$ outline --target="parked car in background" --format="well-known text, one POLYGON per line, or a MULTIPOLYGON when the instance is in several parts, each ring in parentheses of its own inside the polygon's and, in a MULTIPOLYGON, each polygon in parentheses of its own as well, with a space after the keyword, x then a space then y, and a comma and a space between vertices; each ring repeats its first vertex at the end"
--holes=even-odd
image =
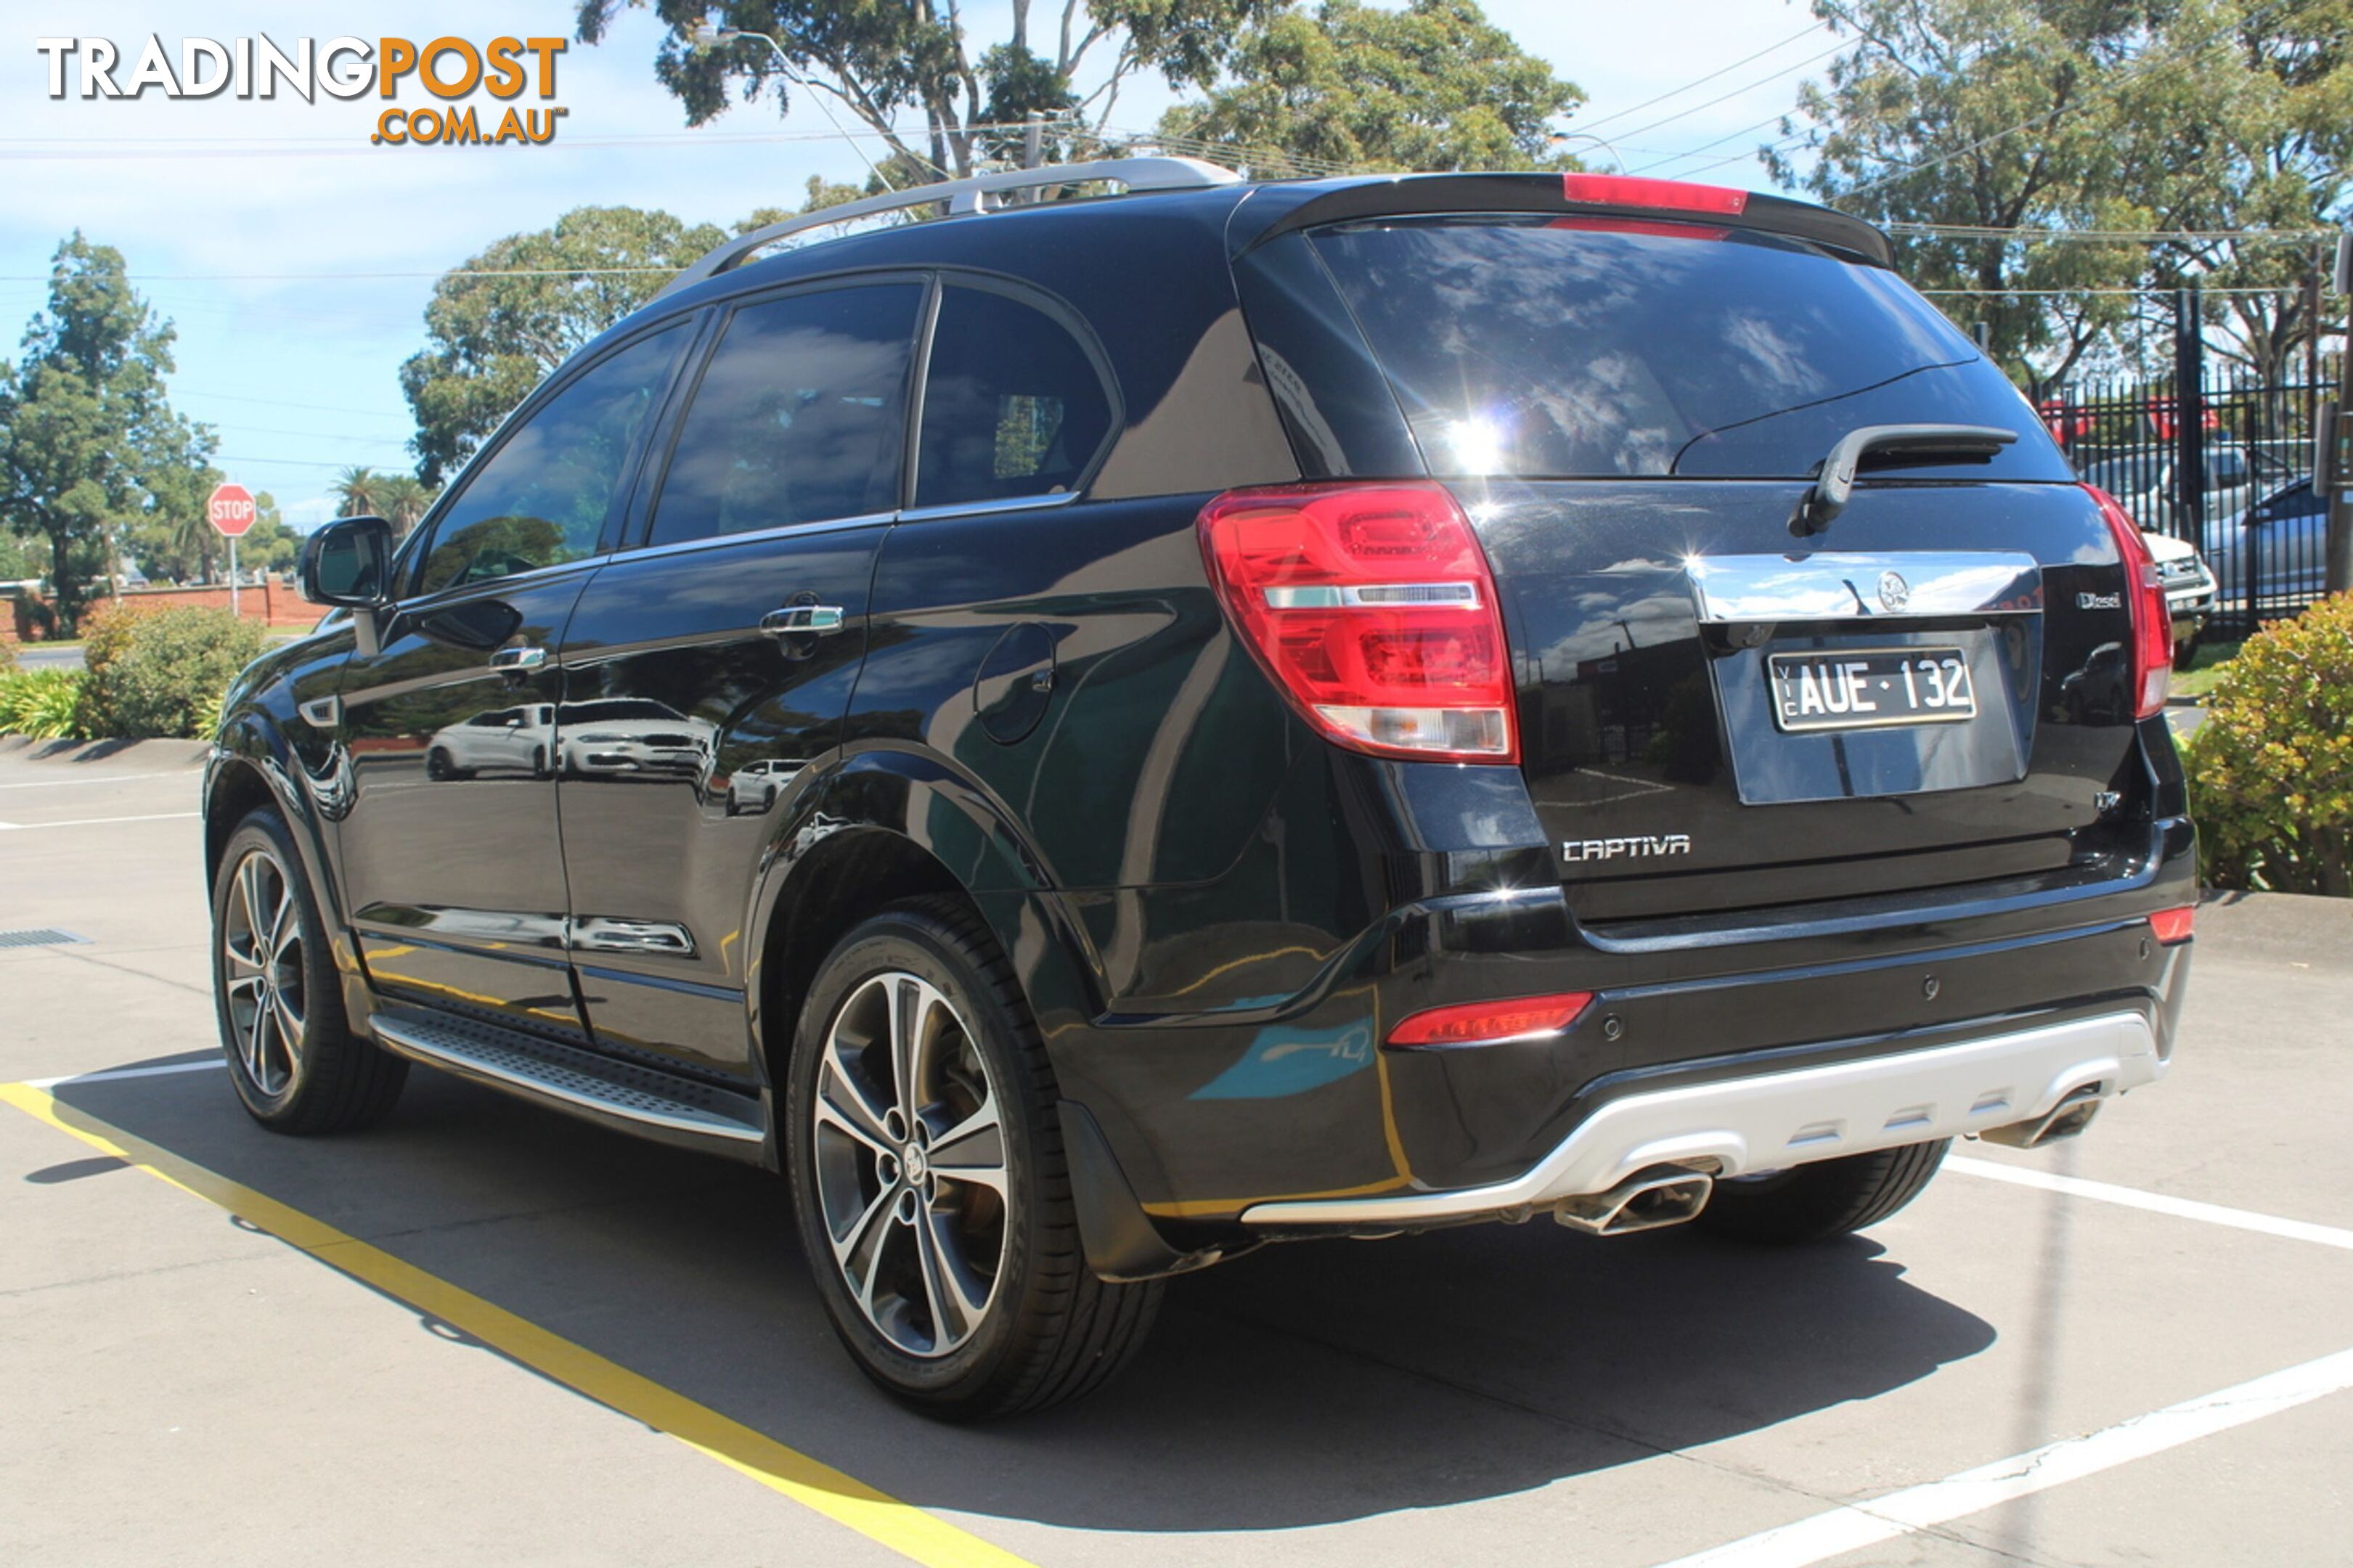
POLYGON ((2193 545, 2162 533, 2144 530, 2144 539, 2155 563, 2169 611, 2174 668, 2186 671, 2191 663, 2203 631, 2213 614, 2217 594, 2217 579, 2193 545))
POLYGON ((550 776, 554 734, 554 708, 549 703, 531 703, 479 712, 436 731, 427 746, 427 776, 438 783, 474 777, 485 772, 521 773, 538 779, 550 776))
POLYGON ((2253 593, 2253 608, 2261 614, 2289 613, 2320 597, 2325 590, 2327 501, 2315 493, 2308 476, 2273 490, 2234 516, 2207 524, 2203 552, 2225 603, 2243 603, 2253 593))
MULTIPOLYGON (((2158 447, 2103 458, 2081 468, 2084 480, 2113 495, 2145 529, 2159 532, 2170 525, 2174 517, 2176 464, 2172 453, 2158 447)), ((2209 521, 2231 516, 2243 509, 2254 499, 2258 470, 2245 447, 2235 441, 2210 438, 2205 447, 2206 469, 2202 517, 2209 521)))

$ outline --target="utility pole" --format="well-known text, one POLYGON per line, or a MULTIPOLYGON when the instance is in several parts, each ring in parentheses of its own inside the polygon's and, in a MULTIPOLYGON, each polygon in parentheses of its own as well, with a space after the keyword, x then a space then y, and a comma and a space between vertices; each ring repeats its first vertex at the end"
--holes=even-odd
POLYGON ((2332 416, 2324 423, 2329 451, 2316 454, 2314 482, 2316 490, 2326 482, 2328 508, 2326 539, 2325 590, 2331 594, 2353 591, 2353 496, 2344 483, 2343 410, 2353 398, 2353 234, 2341 234, 2337 241, 2334 282, 2339 297, 2347 305, 2348 333, 2346 351, 2340 353, 2338 396, 2332 400, 2332 416))

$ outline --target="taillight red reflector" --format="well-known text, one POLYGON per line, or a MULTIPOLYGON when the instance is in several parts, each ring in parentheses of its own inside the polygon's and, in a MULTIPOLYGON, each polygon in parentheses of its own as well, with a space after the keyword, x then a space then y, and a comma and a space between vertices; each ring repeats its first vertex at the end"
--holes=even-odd
POLYGON ((1450 491, 1430 482, 1285 486, 1228 492, 1206 506, 1198 524, 1208 574, 1239 637, 1306 719, 1328 738, 1358 751, 1425 759, 1506 763, 1517 760, 1511 662, 1492 574, 1468 521, 1450 491))
POLYGON ((1391 1047, 1425 1048, 1493 1043, 1553 1036, 1567 1030, 1594 1000, 1590 993, 1570 993, 1437 1007, 1414 1014, 1398 1023, 1387 1037, 1391 1047))
POLYGON ((2149 917, 2149 923, 2157 941, 2162 945, 2173 945, 2189 940, 2193 934, 2195 906, 2186 906, 2156 912, 2149 917))
POLYGON ((2153 718, 2163 711, 2169 686, 2172 647, 2169 610, 2155 561, 2138 525, 2119 501, 2097 486, 2082 487, 2094 498, 2109 527, 2123 562, 2133 631, 2131 670, 2137 718, 2153 718))
POLYGON ((1570 173, 1563 175, 1564 199, 1577 203, 1730 215, 1743 214, 1749 194, 1746 190, 1660 179, 1601 174, 1570 173))

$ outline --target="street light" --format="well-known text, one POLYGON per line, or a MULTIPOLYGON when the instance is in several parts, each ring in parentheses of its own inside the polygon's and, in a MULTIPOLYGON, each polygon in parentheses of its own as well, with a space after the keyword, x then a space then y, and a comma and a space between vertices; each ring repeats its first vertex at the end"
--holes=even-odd
POLYGON ((706 17, 688 31, 689 42, 697 49, 715 48, 744 37, 756 38, 769 46, 787 80, 807 89, 830 126, 850 144, 876 181, 890 192, 897 189, 865 152, 858 138, 837 121, 815 85, 800 75, 778 41, 770 35, 718 24, 706 17))

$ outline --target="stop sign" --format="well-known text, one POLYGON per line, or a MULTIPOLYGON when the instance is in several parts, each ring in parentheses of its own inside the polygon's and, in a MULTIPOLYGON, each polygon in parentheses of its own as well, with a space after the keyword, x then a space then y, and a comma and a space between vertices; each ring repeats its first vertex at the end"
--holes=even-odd
POLYGON ((219 533, 232 538, 242 535, 252 526, 257 515, 257 507, 253 496, 243 486, 225 482, 212 490, 207 505, 207 516, 211 524, 219 533))

